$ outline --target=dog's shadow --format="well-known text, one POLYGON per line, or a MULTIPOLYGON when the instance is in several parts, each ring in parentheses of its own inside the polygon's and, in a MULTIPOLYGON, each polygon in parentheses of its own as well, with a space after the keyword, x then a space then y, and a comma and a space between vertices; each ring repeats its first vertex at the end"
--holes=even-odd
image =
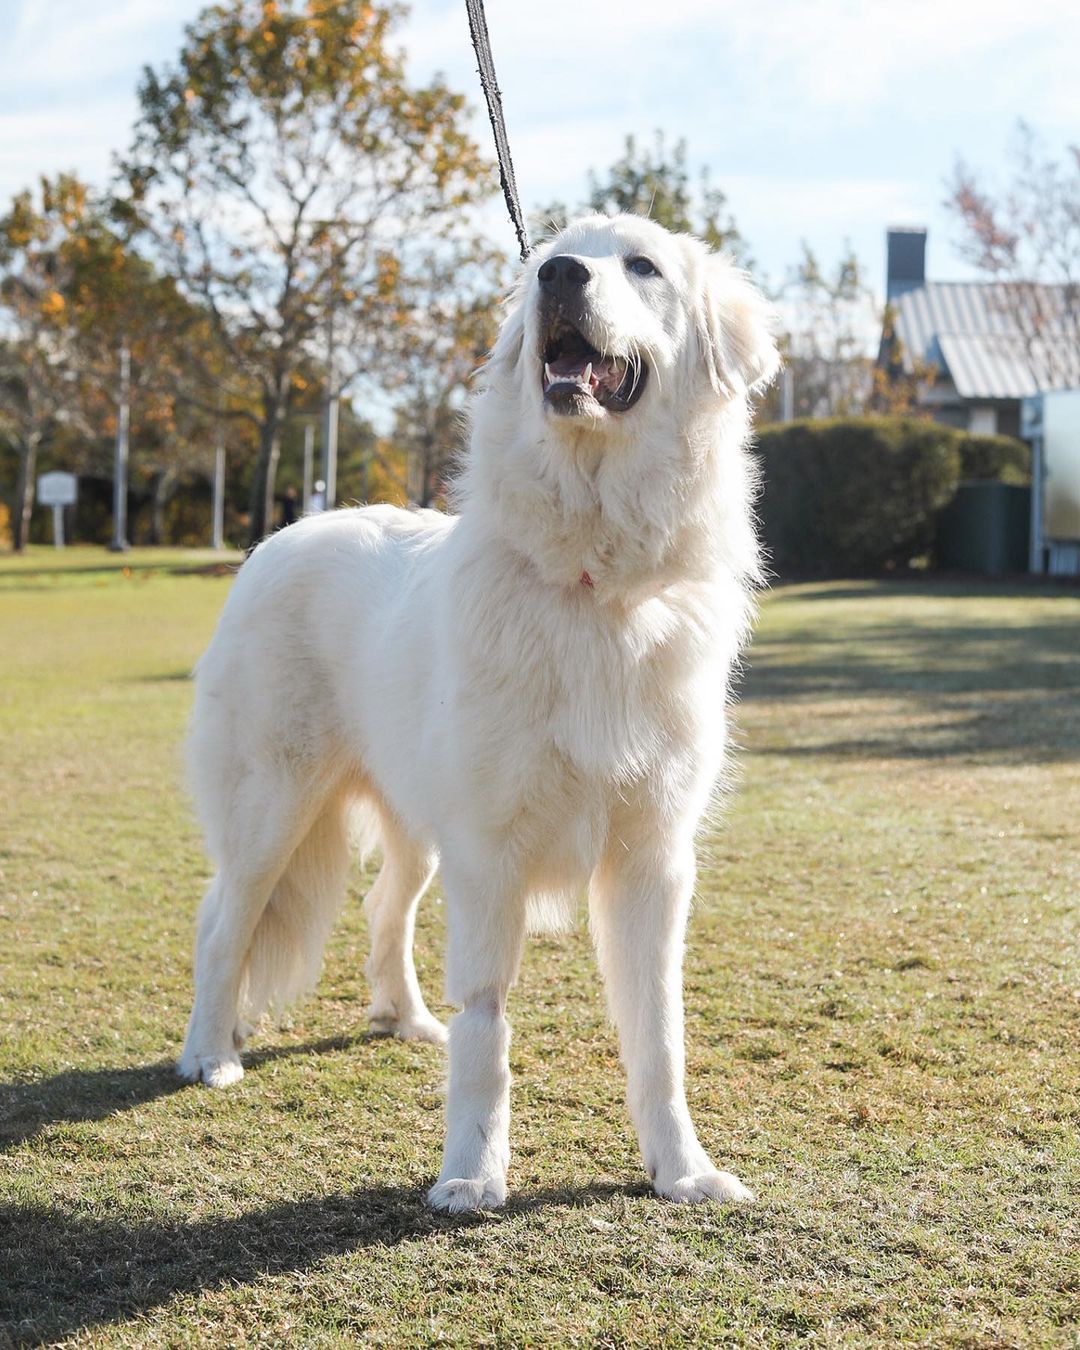
MULTIPOLYGON (((426 1207, 421 1188, 371 1187, 360 1191, 282 1202, 243 1215, 195 1220, 100 1218, 44 1206, 0 1204, 0 1261, 7 1277, 0 1282, 0 1344, 33 1345, 58 1343, 88 1329, 148 1313, 176 1297, 306 1270, 324 1260, 369 1247, 385 1248, 447 1234, 490 1221, 485 1215, 438 1215, 426 1207)), ((579 1206, 623 1195, 647 1194, 646 1185, 606 1185, 553 1188, 512 1198, 500 1215, 511 1217, 551 1205, 579 1206)))
MULTIPOLYGON (((177 1296, 311 1268, 324 1259, 372 1246, 392 1246, 486 1223, 485 1216, 434 1214, 424 1203, 423 1188, 387 1187, 280 1202, 245 1214, 192 1220, 95 1216, 37 1203, 0 1202, 0 1345, 36 1345, 61 1341, 83 1330, 146 1313, 177 1296)), ((10 1148, 56 1123, 101 1120, 185 1088, 170 1061, 142 1067, 68 1071, 37 1082, 0 1084, 0 1148, 10 1148)), ((512 1217, 554 1205, 579 1206, 616 1197, 649 1194, 647 1184, 607 1184, 556 1187, 513 1196, 499 1214, 512 1217)), ((246 1053, 249 1068, 286 1056, 342 1049, 375 1038, 368 1032, 246 1053)))
MULTIPOLYGON (((55 1123, 101 1120, 181 1090, 188 1086, 176 1073, 173 1061, 163 1061, 150 1065, 89 1070, 72 1069, 45 1079, 0 1084, 0 1152, 10 1149, 55 1123)), ((336 1036, 294 1045, 264 1048, 244 1053, 244 1066, 251 1068, 281 1058, 343 1050, 376 1038, 376 1033, 365 1032, 352 1035, 336 1036)))

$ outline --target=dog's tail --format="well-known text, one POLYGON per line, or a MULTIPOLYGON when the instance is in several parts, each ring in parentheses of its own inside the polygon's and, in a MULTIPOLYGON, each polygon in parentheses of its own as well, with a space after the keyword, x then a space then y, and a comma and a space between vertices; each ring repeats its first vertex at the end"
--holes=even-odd
POLYGON ((240 999, 241 1016, 253 1026, 266 1011, 279 1012, 311 991, 318 981, 325 944, 344 903, 348 870, 355 847, 363 851, 373 842, 374 819, 342 797, 328 804, 292 855, 259 920, 251 942, 240 999))

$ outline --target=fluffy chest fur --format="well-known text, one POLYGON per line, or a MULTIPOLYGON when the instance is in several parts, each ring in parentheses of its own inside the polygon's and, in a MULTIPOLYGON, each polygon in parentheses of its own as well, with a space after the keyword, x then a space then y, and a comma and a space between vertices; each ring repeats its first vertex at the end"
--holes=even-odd
POLYGON ((587 879, 607 838, 614 808, 636 792, 645 791, 677 813, 700 811, 701 784, 710 784, 722 760, 729 669, 746 620, 747 590, 735 581, 670 586, 643 600, 605 599, 579 580, 560 586, 544 580, 531 560, 494 533, 473 538, 468 516, 447 544, 456 556, 447 576, 440 648, 453 654, 439 734, 451 780, 461 789, 448 803, 451 830, 467 811, 472 822, 520 860, 529 878, 529 890, 548 894, 573 891, 587 879))
POLYGON ((498 776, 493 766, 503 762, 510 773, 529 770, 522 760, 529 746, 557 752, 579 774, 617 784, 646 771, 693 718, 696 670, 704 654, 701 630, 695 627, 691 606, 665 594, 631 604, 605 603, 581 581, 557 587, 538 578, 534 569, 504 545, 492 539, 489 552, 471 560, 461 577, 455 614, 455 702, 470 724, 485 728, 484 743, 474 748, 485 775, 498 776))

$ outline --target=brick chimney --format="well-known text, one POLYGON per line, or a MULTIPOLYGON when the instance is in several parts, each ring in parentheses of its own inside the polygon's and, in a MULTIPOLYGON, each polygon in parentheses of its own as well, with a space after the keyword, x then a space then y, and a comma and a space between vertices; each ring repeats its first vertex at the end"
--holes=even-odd
POLYGON ((923 285, 925 281, 925 255, 927 235, 927 228, 892 227, 887 230, 887 301, 891 303, 904 294, 923 285))

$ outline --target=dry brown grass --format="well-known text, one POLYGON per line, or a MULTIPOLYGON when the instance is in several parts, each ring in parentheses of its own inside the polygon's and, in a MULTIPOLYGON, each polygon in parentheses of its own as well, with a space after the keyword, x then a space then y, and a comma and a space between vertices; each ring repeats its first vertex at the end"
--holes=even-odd
MULTIPOLYGON (((364 1033, 363 931, 356 903, 334 939, 320 993, 285 1029, 260 1036, 242 1086, 222 1096, 179 1086, 170 1071, 186 1015, 190 930, 205 868, 176 773, 192 661, 207 637, 229 581, 215 576, 76 571, 44 578, 0 564, 0 621, 7 636, 0 716, 0 1077, 0 1341, 111 1344, 654 1344, 1071 1346, 1080 1325, 1080 1102, 1076 819, 1080 796, 1080 599, 1075 595, 883 585, 784 588, 767 599, 742 703, 743 779, 724 828, 708 840, 687 961, 689 1091, 705 1142, 761 1196, 749 1212, 667 1207, 647 1193, 625 1116, 616 1054, 583 931, 532 944, 515 1002, 512 1201, 501 1215, 458 1221, 430 1216, 420 1197, 439 1160, 441 1061, 432 1048, 371 1039, 364 1033)), ((428 903, 420 936, 421 980, 438 993, 441 908, 428 903)))

